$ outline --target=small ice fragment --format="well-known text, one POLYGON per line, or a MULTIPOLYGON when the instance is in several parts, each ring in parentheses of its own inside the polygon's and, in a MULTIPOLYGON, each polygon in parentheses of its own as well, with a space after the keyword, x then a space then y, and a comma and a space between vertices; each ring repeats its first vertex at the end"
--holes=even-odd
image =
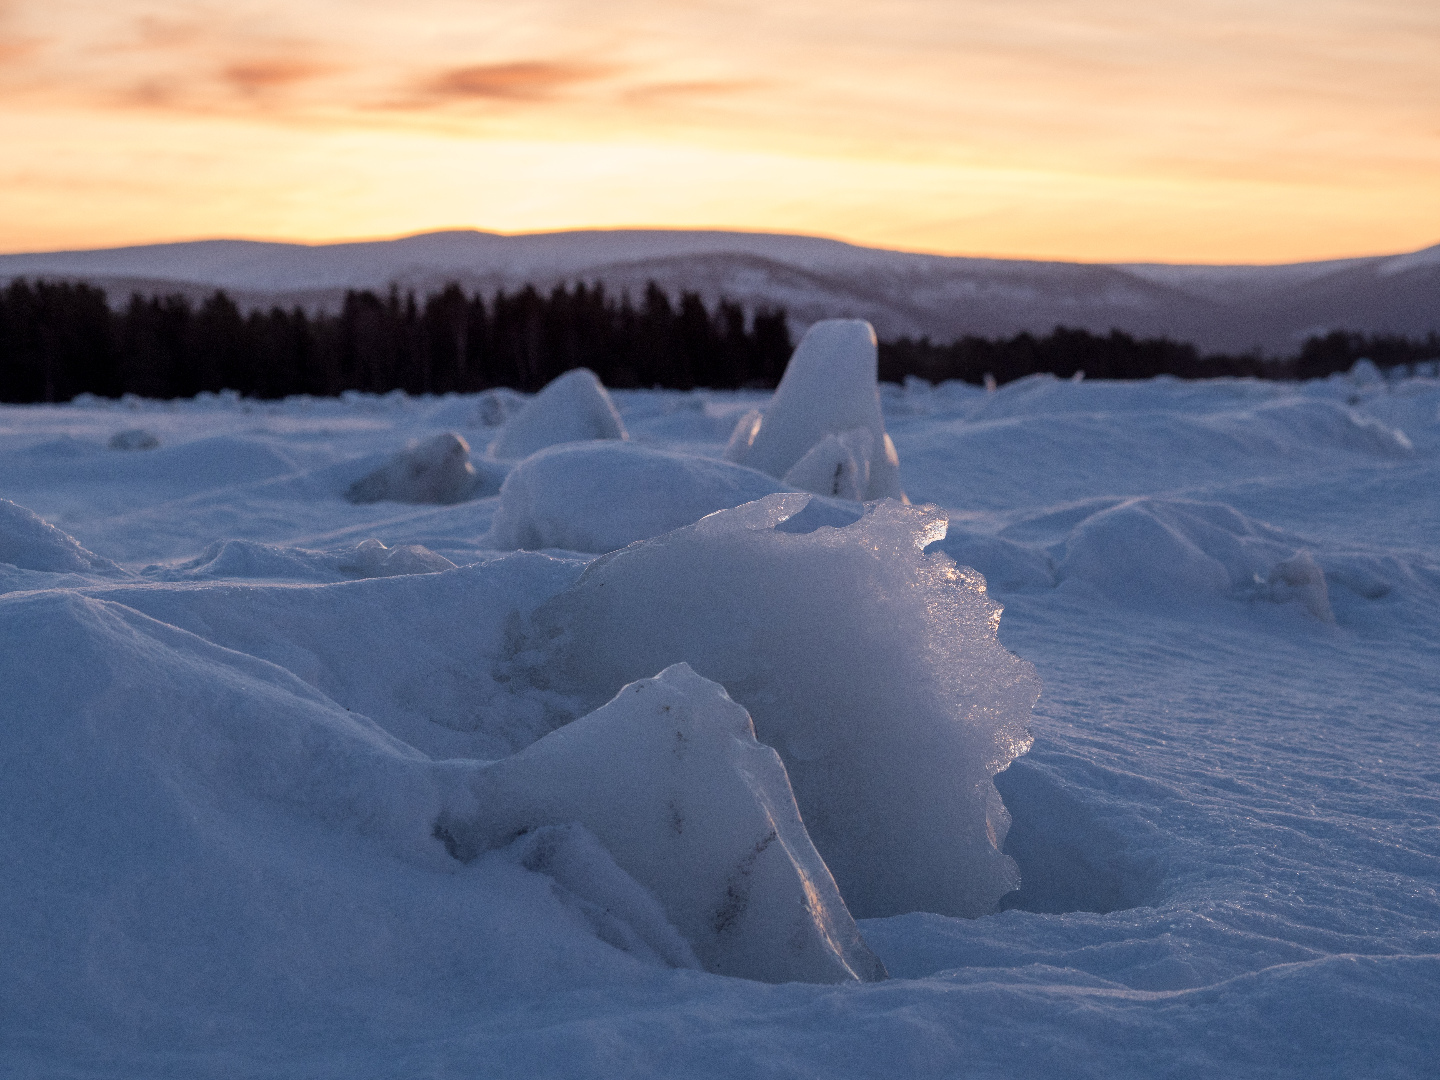
POLYGON ((129 451, 154 449, 160 445, 160 440, 153 433, 141 428, 134 428, 121 431, 114 434, 108 442, 108 447, 113 450, 129 451))
POLYGON ((1283 587, 1277 599, 1293 599, 1303 604, 1310 614, 1324 622, 1334 623, 1335 619, 1328 595, 1328 590, 1323 572, 1308 551, 1300 550, 1293 556, 1277 564, 1271 573, 1270 585, 1283 587))
POLYGON ((380 540, 372 538, 362 542, 350 553, 341 557, 338 567, 341 571, 363 578, 387 577, 438 572, 455 568, 455 564, 448 559, 418 544, 404 545, 388 548, 380 540))
POLYGON ((784 475, 783 482, 797 490, 862 502, 868 487, 874 440, 868 429, 861 427, 838 435, 828 434, 823 438, 784 475))
POLYGON ((737 463, 743 462, 748 455, 763 418, 761 411, 757 409, 751 409, 742 416, 733 430, 722 456, 725 460, 737 463))

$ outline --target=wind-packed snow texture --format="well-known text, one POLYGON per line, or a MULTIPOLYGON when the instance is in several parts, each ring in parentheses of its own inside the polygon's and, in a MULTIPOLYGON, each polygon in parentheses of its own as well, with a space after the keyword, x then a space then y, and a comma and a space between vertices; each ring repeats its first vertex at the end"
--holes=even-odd
POLYGON ((1430 1077, 1440 1049, 1440 379, 1360 373, 1309 385, 1023 380, 990 393, 961 385, 882 387, 883 423, 914 507, 783 493, 784 475, 826 435, 856 458, 855 421, 828 427, 751 493, 721 458, 743 415, 781 415, 764 393, 615 392, 616 430, 581 424, 538 457, 473 454, 478 497, 447 505, 344 498, 404 446, 450 432, 483 447, 519 418, 516 396, 106 403, 0 408, 0 923, 0 1045, 9 1075, 138 1077, 327 1076, 1430 1077), (1020 878, 991 913, 964 919, 865 885, 864 847, 928 873, 989 825, 1020 878), (1044 690, 1025 725, 1034 745, 992 778, 1005 810, 965 786, 976 727, 935 728, 927 714, 992 706, 1013 719, 1037 677, 1044 690), (686 717, 672 748, 653 737, 667 714, 612 700, 630 679, 686 717), (769 905, 791 916, 784 944, 735 932, 769 905), (503 512, 537 530, 510 552, 495 542, 503 512), (893 816, 930 806, 961 821, 950 830, 893 816), (505 476, 535 484, 506 511, 505 476), (851 778, 848 791, 816 781, 829 768, 851 778), (976 679, 956 679, 958 649, 976 679))

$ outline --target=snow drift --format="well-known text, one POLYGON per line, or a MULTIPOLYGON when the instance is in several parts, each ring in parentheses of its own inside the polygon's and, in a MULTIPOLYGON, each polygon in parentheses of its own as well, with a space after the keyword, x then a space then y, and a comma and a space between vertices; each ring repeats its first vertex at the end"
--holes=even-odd
POLYGON ((1009 818, 990 779, 1030 746, 1026 723, 1039 688, 1031 667, 1004 650, 995 639, 1000 610, 986 595, 983 578, 924 548, 946 534, 945 514, 888 501, 868 504, 859 520, 842 527, 807 519, 813 497, 783 493, 703 518, 696 524, 601 557, 569 588, 534 614, 534 677, 596 705, 636 678, 682 661, 725 687, 752 714, 759 737, 783 758, 808 830, 852 910, 863 918, 919 910, 970 916, 984 914, 1019 883, 1014 863, 1000 852, 1009 818))

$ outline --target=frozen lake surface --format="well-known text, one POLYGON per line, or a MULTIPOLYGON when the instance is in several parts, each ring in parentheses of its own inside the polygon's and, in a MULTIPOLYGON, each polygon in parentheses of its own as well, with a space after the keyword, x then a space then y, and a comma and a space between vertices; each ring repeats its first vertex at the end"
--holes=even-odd
POLYGON ((515 395, 248 402, 229 398, 1 407, 0 511, 0 1035, 11 1076, 483 1077, 1432 1076, 1440 1059, 1440 380, 1354 377, 1309 384, 1021 380, 992 393, 959 384, 882 387, 883 422, 857 419, 782 479, 746 465, 731 432, 766 393, 614 392, 618 423, 580 386, 558 403, 573 438, 629 433, 516 460, 483 453, 524 403, 515 395), (695 721, 692 763, 668 773, 643 717, 613 693, 682 659, 751 710, 758 742, 719 690, 678 667, 643 687, 695 721), (803 473, 864 483, 889 434, 912 511, 785 495, 803 473), (396 500, 425 445, 465 466, 447 431, 468 442, 475 474, 428 473, 422 503, 396 500), (766 878, 714 880, 731 902, 690 921, 684 891, 726 857, 766 878), (973 710, 954 738, 924 718, 962 699, 973 710), (708 526, 652 540, 718 509, 708 526), (593 567, 598 552, 645 541, 593 567))

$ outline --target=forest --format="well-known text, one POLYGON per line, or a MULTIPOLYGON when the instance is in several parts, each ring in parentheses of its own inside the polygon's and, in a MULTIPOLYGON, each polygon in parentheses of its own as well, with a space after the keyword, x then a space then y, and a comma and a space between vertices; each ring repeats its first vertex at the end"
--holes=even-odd
MULTIPOLYGON (((411 292, 350 291, 337 313, 309 313, 299 308, 244 312, 223 290, 196 304, 183 295, 132 296, 122 308, 112 308, 104 291, 86 283, 15 280, 0 292, 0 402, 65 402, 82 393, 168 399, 227 389, 248 397, 333 396, 347 390, 420 394, 472 392, 499 386, 530 392, 573 367, 590 367, 610 388, 772 388, 782 375, 793 345, 783 308, 748 311, 725 299, 711 307, 692 291, 673 298, 652 281, 637 304, 596 284, 557 287, 545 295, 532 286, 483 298, 452 284, 421 299, 411 292)), ((1057 327, 1050 334, 992 339, 968 336, 946 344, 904 338, 880 343, 880 377, 897 383, 906 377, 1002 384, 1034 373, 1137 380, 1163 374, 1189 379, 1231 375, 1278 379, 1322 377, 1367 357, 1383 370, 1440 359, 1440 334, 1421 339, 1338 331, 1309 339, 1291 358, 1203 355, 1189 343, 1057 327)))

